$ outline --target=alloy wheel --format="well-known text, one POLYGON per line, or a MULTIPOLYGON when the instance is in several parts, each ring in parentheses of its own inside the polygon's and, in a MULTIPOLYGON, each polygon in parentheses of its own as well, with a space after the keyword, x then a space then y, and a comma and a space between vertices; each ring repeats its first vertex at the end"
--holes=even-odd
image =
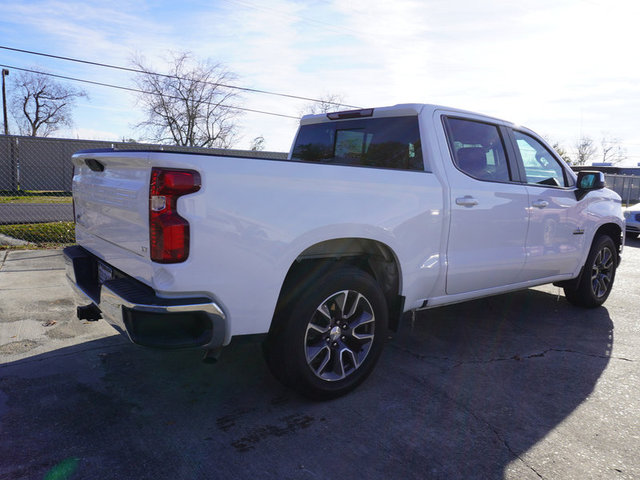
POLYGON ((607 294, 612 283, 614 268, 613 270, 614 258, 613 252, 606 246, 599 251, 594 260, 591 273, 591 283, 593 292, 596 297, 600 298, 607 294))
POLYGON ((365 296, 355 290, 344 290, 335 293, 324 300, 317 308, 307 326, 305 337, 305 352, 307 364, 316 376, 326 381, 336 381, 344 379, 360 367, 368 355, 374 340, 375 330, 375 316, 373 308, 365 296))

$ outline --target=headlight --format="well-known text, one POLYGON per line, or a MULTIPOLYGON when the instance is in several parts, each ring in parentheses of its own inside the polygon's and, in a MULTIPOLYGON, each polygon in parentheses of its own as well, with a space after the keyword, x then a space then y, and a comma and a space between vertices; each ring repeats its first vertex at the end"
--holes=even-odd
POLYGON ((627 211, 623 212, 623 214, 625 218, 629 218, 631 215, 631 213, 627 211))

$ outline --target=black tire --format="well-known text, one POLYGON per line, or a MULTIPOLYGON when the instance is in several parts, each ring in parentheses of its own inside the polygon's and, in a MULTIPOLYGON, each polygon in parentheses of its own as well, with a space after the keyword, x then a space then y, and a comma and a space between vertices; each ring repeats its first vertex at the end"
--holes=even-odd
POLYGON ((579 282, 577 288, 573 289, 565 287, 564 292, 566 297, 569 302, 577 306, 588 308, 595 308, 600 306, 605 302, 609 295, 613 286, 614 282, 617 264, 617 252, 616 247, 612 239, 606 235, 600 235, 595 238, 588 256, 579 282))
POLYGON ((346 394, 366 379, 373 369, 382 351, 388 328, 388 313, 386 300, 379 286, 371 276, 356 267, 346 266, 325 273, 313 282, 277 314, 263 349, 267 365, 278 380, 307 397, 318 400, 330 399, 346 394))

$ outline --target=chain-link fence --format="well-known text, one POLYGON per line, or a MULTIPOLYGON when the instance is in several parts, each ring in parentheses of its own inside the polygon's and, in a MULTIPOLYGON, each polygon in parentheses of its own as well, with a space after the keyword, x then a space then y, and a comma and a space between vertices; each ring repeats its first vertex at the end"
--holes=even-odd
POLYGON ((605 178, 607 187, 617 192, 621 197, 623 205, 633 205, 640 202, 640 176, 635 175, 605 174, 605 178))
MULTIPOLYGON (((57 245, 75 242, 71 188, 73 169, 70 159, 72 154, 79 150, 97 148, 114 148, 124 150, 143 150, 186 151, 200 153, 258 157, 273 159, 285 159, 286 153, 176 147, 124 142, 112 142, 13 136, 0 136, 0 249, 23 245, 30 246, 57 245)), ((631 175, 605 174, 607 186, 622 196, 622 204, 629 205, 640 202, 640 176, 631 175)))
POLYGON ((266 158, 271 159, 286 159, 286 153, 212 149, 134 143, 44 138, 0 135, 0 249, 22 246, 45 246, 62 245, 75 242, 71 188, 73 172, 73 167, 70 160, 73 153, 80 150, 102 148, 114 148, 124 150, 160 150, 266 158))

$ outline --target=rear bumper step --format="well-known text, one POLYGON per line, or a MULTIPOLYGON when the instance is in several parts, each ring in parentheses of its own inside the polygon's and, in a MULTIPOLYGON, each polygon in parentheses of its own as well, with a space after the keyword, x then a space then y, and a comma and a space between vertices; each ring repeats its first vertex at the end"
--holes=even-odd
POLYGON ((123 275, 119 275, 102 283, 98 279, 98 261, 95 256, 80 246, 72 246, 64 249, 66 273, 70 283, 78 295, 94 304, 100 311, 106 320, 118 330, 128 336, 133 343, 151 347, 168 348, 202 347, 212 349, 221 347, 224 343, 226 332, 226 318, 222 310, 216 303, 205 297, 165 298, 157 296, 153 289, 134 279, 123 275))

